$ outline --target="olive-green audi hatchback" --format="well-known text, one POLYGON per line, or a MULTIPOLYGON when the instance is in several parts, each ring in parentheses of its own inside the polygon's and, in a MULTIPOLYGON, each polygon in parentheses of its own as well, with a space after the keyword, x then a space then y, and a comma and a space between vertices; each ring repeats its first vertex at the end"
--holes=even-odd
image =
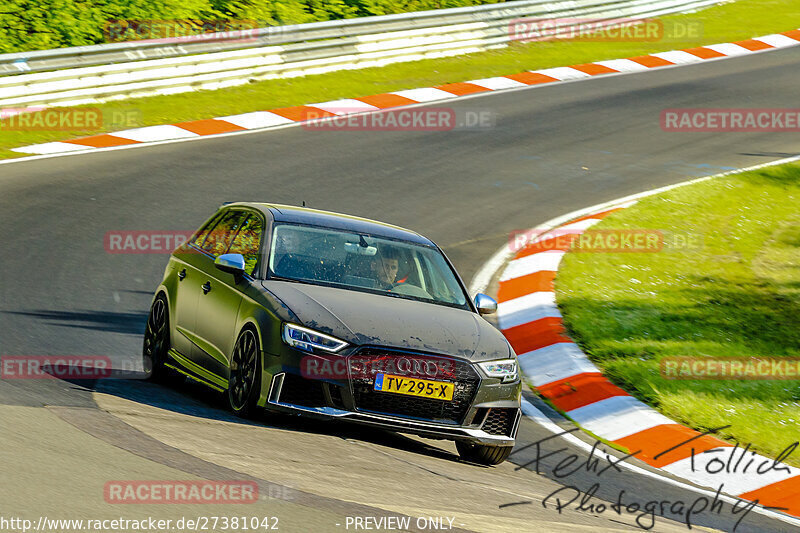
POLYGON ((162 281, 156 290, 147 323, 143 351, 145 369, 152 379, 179 372, 226 394, 232 410, 243 417, 261 408, 323 418, 348 420, 390 430, 455 441, 462 458, 484 464, 497 464, 509 457, 520 418, 521 385, 515 353, 501 333, 480 316, 497 310, 494 300, 480 293, 471 301, 463 283, 444 253, 430 240, 410 230, 357 217, 285 205, 237 202, 224 205, 186 242, 172 252, 162 281))

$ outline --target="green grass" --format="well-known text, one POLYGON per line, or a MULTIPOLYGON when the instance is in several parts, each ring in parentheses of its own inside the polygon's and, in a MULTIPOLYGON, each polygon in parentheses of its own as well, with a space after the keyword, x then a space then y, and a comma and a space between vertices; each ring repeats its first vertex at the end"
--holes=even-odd
MULTIPOLYGON (((658 362, 666 356, 735 357, 800 357, 800 165, 792 164, 704 181, 642 200, 633 207, 611 215, 592 229, 629 228, 662 230, 665 235, 694 235, 694 246, 668 246, 658 253, 573 253, 565 256, 556 283, 557 297, 569 333, 612 381, 673 419, 700 430, 731 424, 720 436, 746 444, 772 458, 800 437, 800 380, 675 380, 662 377, 658 362)), ((794 454, 786 461, 800 467, 800 456, 794 454)))
MULTIPOLYGON (((669 37, 657 42, 568 42, 514 43, 509 48, 453 57, 395 64, 380 68, 372 68, 288 79, 264 81, 227 89, 134 99, 107 104, 115 109, 132 110, 141 114, 141 126, 169 123, 353 97, 515 73, 530 70, 583 63, 599 60, 630 57, 643 54, 744 39, 757 36, 800 28, 800 4, 795 0, 740 0, 691 14, 663 17, 665 28, 692 23, 694 28, 700 28, 701 35, 684 38, 669 37)), ((113 131, 110 127, 99 131, 33 131, 29 132, 5 131, 0 126, 0 158, 21 156, 9 148, 113 131)))

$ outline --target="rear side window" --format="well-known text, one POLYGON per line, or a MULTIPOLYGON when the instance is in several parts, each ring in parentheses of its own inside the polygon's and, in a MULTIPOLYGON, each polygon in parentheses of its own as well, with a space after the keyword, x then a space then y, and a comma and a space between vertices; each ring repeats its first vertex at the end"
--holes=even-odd
POLYGON ((206 252, 216 257, 225 253, 231 243, 234 236, 241 226, 248 214, 243 211, 232 210, 227 212, 215 227, 207 233, 204 242, 200 247, 206 252))
POLYGON ((245 271, 248 275, 252 275, 255 270, 259 260, 259 250, 264 227, 264 223, 260 216, 255 214, 251 214, 240 228, 233 241, 227 253, 237 253, 242 255, 245 260, 245 271))

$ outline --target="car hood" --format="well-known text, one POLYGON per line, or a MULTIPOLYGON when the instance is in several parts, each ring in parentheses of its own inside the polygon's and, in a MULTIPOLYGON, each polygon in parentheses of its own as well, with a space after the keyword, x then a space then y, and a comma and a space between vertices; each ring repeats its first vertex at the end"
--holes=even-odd
POLYGON ((473 312, 434 304, 344 289, 276 280, 264 280, 263 287, 286 304, 304 326, 329 334, 355 345, 374 345, 452 355, 478 361, 506 358, 510 352, 509 344, 497 329, 473 312))

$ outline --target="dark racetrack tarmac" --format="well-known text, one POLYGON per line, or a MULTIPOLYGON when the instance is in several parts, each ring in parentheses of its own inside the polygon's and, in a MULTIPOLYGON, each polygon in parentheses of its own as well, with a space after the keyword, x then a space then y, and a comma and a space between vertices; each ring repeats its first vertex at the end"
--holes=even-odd
MULTIPOLYGON (((486 111, 496 114, 494 127, 469 131, 435 132, 349 132, 311 131, 298 127, 203 140, 0 165, 0 225, 3 237, 0 298, 0 355, 108 355, 117 360, 131 360, 141 354, 141 335, 152 293, 167 263, 165 254, 108 254, 104 248, 104 234, 118 230, 193 230, 224 201, 246 200, 296 204, 372 218, 417 230, 442 246, 467 282, 513 231, 528 228, 564 213, 652 188, 800 154, 798 133, 666 133, 658 125, 664 108, 797 108, 800 47, 695 65, 533 88, 435 104, 453 106, 457 112, 486 111)), ((567 453, 588 454, 558 439, 542 444, 542 450, 568 449, 540 462, 539 476, 507 464, 492 471, 492 483, 508 492, 482 500, 472 488, 481 483, 478 467, 457 461, 448 443, 393 436, 350 427, 322 429, 290 419, 244 427, 223 411, 219 399, 188 384, 169 389, 136 381, 74 384, 57 380, 0 381, 0 406, 6 411, 1 448, 21 450, 15 468, 4 469, 0 500, 4 512, 23 508, 30 516, 48 509, 75 516, 109 511, 95 489, 106 479, 146 479, 150 476, 208 476, 258 470, 259 455, 235 461, 208 450, 241 444, 227 435, 260 441, 264 456, 276 460, 277 435, 291 432, 297 449, 281 440, 280 466, 252 475, 261 480, 300 486, 309 495, 286 504, 287 530, 337 530, 333 518, 377 508, 398 511, 385 501, 403 501, 419 487, 385 484, 380 495, 345 491, 323 477, 312 491, 284 465, 296 460, 298 473, 308 451, 327 446, 340 471, 379 448, 396 470, 411 468, 443 480, 454 494, 448 512, 462 517, 463 529, 490 530, 515 529, 514 519, 547 530, 636 530, 632 516, 542 507, 542 497, 567 484, 585 490, 598 481, 597 498, 614 502, 622 489, 626 501, 695 500, 701 495, 629 472, 581 473, 558 481, 551 470, 567 453), (206 426, 186 425, 186 415, 217 428, 175 444, 178 433, 206 426), (81 477, 71 493, 42 486, 81 477), (334 437, 341 431, 343 442, 360 442, 340 454, 334 437), (33 469, 27 461, 48 461, 54 461, 49 471, 33 469), (113 399, 99 410, 94 389, 113 399), (467 520, 470 514, 498 517, 494 528, 489 518, 467 520)), ((726 503, 723 513, 698 513, 693 524, 730 532, 739 518, 726 503)), ((797 526, 750 512, 736 531, 791 531, 797 526)), ((532 421, 524 419, 518 438, 520 447, 552 435, 532 421)), ((655 531, 681 531, 683 519, 674 515, 675 523, 657 517, 655 531)), ((511 456, 515 464, 530 463, 535 446, 511 456)))

